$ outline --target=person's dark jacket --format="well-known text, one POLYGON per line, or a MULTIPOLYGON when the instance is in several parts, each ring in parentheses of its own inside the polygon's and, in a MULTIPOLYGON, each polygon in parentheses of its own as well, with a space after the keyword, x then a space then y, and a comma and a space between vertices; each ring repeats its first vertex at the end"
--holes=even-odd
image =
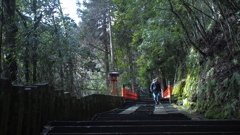
POLYGON ((159 82, 157 81, 153 83, 150 85, 150 90, 151 90, 156 93, 156 92, 160 92, 161 91, 161 87, 159 82))

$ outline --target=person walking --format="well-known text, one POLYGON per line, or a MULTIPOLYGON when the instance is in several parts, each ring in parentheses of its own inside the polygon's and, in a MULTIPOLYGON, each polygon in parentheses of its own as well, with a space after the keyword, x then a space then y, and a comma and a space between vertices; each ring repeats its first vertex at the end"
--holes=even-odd
POLYGON ((158 78, 155 78, 151 84, 150 87, 150 91, 152 92, 154 101, 156 105, 161 104, 160 102, 161 98, 161 86, 158 80, 158 78))

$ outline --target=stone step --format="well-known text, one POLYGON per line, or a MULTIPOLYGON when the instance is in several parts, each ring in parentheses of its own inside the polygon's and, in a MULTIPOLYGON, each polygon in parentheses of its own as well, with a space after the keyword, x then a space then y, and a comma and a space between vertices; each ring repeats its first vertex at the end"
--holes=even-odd
POLYGON ((145 125, 143 122, 142 125, 101 125, 81 126, 58 126, 52 127, 52 130, 47 134, 56 133, 68 133, 66 134, 73 133, 82 133, 80 134, 87 133, 85 134, 98 133, 100 134, 105 133, 112 134, 116 133, 120 134, 125 133, 123 134, 130 133, 140 133, 138 134, 145 133, 163 133, 161 132, 170 133, 175 133, 179 132, 190 133, 196 132, 207 133, 205 132, 212 133, 240 133, 240 130, 239 125, 189 125, 145 125))
POLYGON ((94 135, 98 134, 105 135, 147 135, 151 134, 166 135, 219 135, 219 134, 232 135, 240 134, 240 120, 194 120, 190 117, 180 112, 170 104, 169 104, 167 100, 163 101, 161 105, 154 105, 152 99, 146 99, 142 100, 126 100, 124 106, 112 111, 99 114, 91 121, 52 121, 49 126, 47 126, 43 133, 45 135, 94 135))
POLYGON ((95 121, 104 120, 112 120, 116 121, 123 120, 190 120, 192 119, 188 117, 183 114, 179 113, 171 114, 143 114, 137 113, 139 114, 121 114, 123 115, 115 114, 102 114, 98 116, 99 117, 95 119, 95 121))
POLYGON ((209 134, 214 135, 220 134, 231 135, 235 135, 240 134, 240 120, 215 120, 199 121, 185 120, 181 121, 173 120, 165 120, 153 121, 145 120, 139 121, 140 120, 136 121, 53 121, 50 126, 51 130, 46 134, 51 135, 81 135, 85 134, 92 135, 98 134, 105 135, 115 135, 119 134, 124 135, 138 134, 144 135, 155 134, 185 135, 183 134, 190 135, 205 135, 209 134))
POLYGON ((143 132, 145 133, 138 132, 122 133, 114 132, 116 133, 109 132, 111 133, 50 133, 47 135, 121 135, 119 134, 124 135, 155 135, 153 134, 158 135, 237 135, 240 133, 238 132, 143 132))
POLYGON ((137 120, 133 121, 133 120, 131 121, 54 121, 50 122, 52 127, 59 126, 86 126, 103 125, 144 125, 142 124, 147 125, 216 125, 236 125, 240 126, 240 120, 203 120, 205 121, 199 120, 196 121, 192 120, 180 120, 182 121, 176 120, 153 120, 155 121, 149 120, 137 120))
MULTIPOLYGON (((145 104, 154 104, 154 102, 153 98, 147 98, 143 99, 140 99, 136 100, 132 99, 128 99, 124 102, 126 103, 130 103, 145 104)), ((161 102, 164 103, 169 103, 169 99, 167 98, 161 98, 161 102)))

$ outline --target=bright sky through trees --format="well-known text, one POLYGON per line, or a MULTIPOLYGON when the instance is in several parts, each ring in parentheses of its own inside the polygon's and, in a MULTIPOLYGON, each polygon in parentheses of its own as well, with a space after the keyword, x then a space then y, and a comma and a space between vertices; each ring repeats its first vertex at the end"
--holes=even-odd
MULTIPOLYGON (((77 11, 77 6, 76 4, 77 0, 60 0, 64 15, 65 14, 69 14, 69 18, 70 17, 75 20, 75 21, 77 24, 80 20, 80 18, 78 18, 77 11)), ((81 4, 83 0, 79 0, 79 1, 81 4)))

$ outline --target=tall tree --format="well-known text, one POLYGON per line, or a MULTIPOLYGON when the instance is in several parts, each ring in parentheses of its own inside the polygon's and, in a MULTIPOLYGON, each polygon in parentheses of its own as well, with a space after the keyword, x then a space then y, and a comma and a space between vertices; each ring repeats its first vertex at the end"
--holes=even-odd
POLYGON ((3 65, 2 60, 3 55, 2 54, 2 38, 3 24, 3 1, 1 1, 0 8, 0 35, 1 33, 0 38, 0 77, 2 77, 3 70, 3 66, 2 68, 3 65))
POLYGON ((113 26, 113 33, 115 48, 115 59, 117 67, 119 71, 122 71, 121 77, 122 83, 127 84, 134 84, 138 83, 137 78, 137 74, 138 68, 136 62, 137 58, 141 55, 137 52, 137 44, 139 43, 137 40, 139 37, 141 26, 141 13, 142 15, 141 7, 144 2, 140 2, 138 3, 134 1, 124 1, 114 0, 115 6, 113 11, 114 19, 115 20, 113 26), (138 6, 136 5, 139 4, 138 6))
POLYGON ((3 0, 2 3, 2 24, 5 30, 7 29, 3 43, 4 43, 6 48, 8 48, 8 50, 6 52, 6 64, 4 68, 5 68, 4 70, 9 72, 6 72, 5 77, 7 77, 11 78, 11 80, 15 81, 17 78, 16 74, 17 70, 17 68, 16 55, 14 49, 16 46, 16 40, 15 40, 18 29, 15 22, 16 22, 15 14, 16 6, 16 0, 3 0))
POLYGON ((101 64, 102 61, 104 63, 103 67, 104 67, 106 85, 108 88, 109 84, 108 73, 110 69, 109 58, 110 47, 109 44, 109 32, 108 34, 109 26, 109 0, 91 0, 83 3, 86 8, 87 9, 79 10, 82 21, 81 26, 81 31, 83 39, 84 39, 83 43, 91 49, 91 50, 97 54, 102 54, 98 56, 101 64))

